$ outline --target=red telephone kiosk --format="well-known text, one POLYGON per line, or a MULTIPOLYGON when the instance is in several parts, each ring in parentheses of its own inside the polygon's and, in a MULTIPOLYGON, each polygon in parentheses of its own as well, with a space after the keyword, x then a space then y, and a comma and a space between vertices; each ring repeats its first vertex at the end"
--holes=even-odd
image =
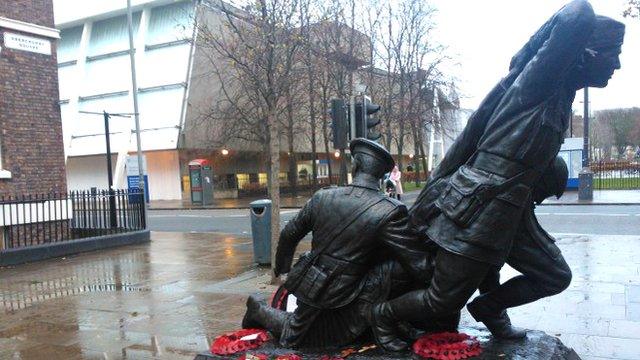
POLYGON ((194 159, 188 163, 191 189, 191 200, 193 204, 200 205, 209 205, 213 203, 213 174, 212 167, 209 161, 205 159, 194 159))

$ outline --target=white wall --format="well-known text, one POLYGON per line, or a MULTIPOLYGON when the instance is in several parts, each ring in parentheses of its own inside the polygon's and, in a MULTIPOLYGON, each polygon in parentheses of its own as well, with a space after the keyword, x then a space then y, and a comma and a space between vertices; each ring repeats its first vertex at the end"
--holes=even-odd
MULTIPOLYGON (((149 182, 150 200, 177 200, 181 199, 181 189, 178 151, 172 150, 168 151, 159 151, 145 152, 149 182)), ((67 164, 67 177, 68 187, 70 191, 77 190, 88 190, 92 187, 96 187, 99 189, 107 189, 107 182, 106 159, 104 155, 96 155, 94 156, 68 157, 67 164)), ((112 155, 112 165, 115 173, 115 167, 117 155, 112 155)), ((114 185, 119 182, 114 178, 114 185)), ((122 181, 124 185, 126 188, 126 181, 122 181)))
MULTIPOLYGON (((100 189, 107 189, 108 187, 106 159, 106 155, 96 155, 94 156, 72 157, 67 158, 66 168, 67 172, 67 182, 69 191, 80 190, 88 190, 93 187, 100 189)), ((115 174, 116 155, 112 155, 112 167, 115 174)))
POLYGON ((145 155, 147 162, 147 167, 149 183, 150 200, 177 200, 181 199, 181 187, 179 161, 178 151, 171 150, 169 151, 160 151, 146 152, 145 155))

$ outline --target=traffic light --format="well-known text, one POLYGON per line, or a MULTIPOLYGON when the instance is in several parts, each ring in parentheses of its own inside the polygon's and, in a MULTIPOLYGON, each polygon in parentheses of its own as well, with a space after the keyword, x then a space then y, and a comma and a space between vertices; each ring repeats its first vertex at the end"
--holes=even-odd
POLYGON ((349 131, 349 124, 347 115, 347 111, 344 100, 340 99, 332 99, 331 102, 331 110, 330 110, 332 121, 333 145, 334 149, 346 149, 347 147, 349 131))
POLYGON ((372 116, 374 114, 380 110, 380 105, 372 103, 370 98, 366 96, 363 96, 363 101, 355 104, 355 138, 366 138, 370 140, 377 141, 382 135, 374 129, 381 121, 372 116))

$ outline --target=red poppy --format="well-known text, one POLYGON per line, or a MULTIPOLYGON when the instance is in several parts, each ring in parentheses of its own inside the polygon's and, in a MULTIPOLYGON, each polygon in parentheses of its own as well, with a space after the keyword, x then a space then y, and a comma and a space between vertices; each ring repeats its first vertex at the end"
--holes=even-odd
POLYGON ((211 346, 211 352, 218 355, 225 355, 234 354, 257 348, 269 339, 268 334, 265 330, 259 329, 243 329, 238 331, 222 335, 215 339, 211 346))
POLYGON ((456 360, 469 358, 481 354, 482 350, 478 341, 476 338, 463 333, 446 333, 427 334, 423 336, 414 343, 413 348, 414 353, 424 358, 428 358, 436 360, 456 360))

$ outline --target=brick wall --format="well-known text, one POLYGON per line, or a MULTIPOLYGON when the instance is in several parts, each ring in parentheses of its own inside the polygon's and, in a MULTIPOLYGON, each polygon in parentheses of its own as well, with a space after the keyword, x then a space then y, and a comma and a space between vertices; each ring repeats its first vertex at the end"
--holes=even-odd
POLYGON ((53 28, 54 24, 53 5, 52 0, 2 0, 0 3, 0 16, 29 23, 30 23, 53 28))
MULTIPOLYGON (((2 169, 10 171, 12 175, 11 179, 0 179, 0 194, 7 195, 22 193, 44 193, 54 191, 66 191, 66 179, 60 109, 58 103, 58 83, 57 64, 55 52, 56 41, 52 38, 52 56, 7 48, 4 43, 4 32, 18 33, 17 31, 0 28, 0 45, 3 49, 0 53, 0 136, 2 163, 2 169)), ((48 27, 54 27, 52 0, 13 0, 0 2, 0 16, 48 27)), ((39 37, 32 34, 22 34, 28 36, 39 37)))

